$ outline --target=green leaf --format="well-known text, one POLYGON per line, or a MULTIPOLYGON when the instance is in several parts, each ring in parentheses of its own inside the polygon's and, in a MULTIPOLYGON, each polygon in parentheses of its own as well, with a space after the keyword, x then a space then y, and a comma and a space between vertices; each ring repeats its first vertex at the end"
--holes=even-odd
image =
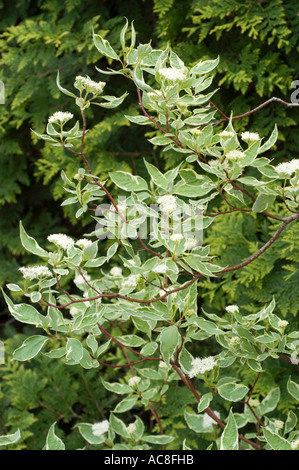
POLYGON ((57 86, 62 93, 69 96, 73 98, 76 98, 76 95, 73 93, 62 87, 60 83, 60 77, 59 72, 58 70, 56 81, 57 86))
POLYGON ((265 415, 267 413, 276 409, 278 403, 280 399, 280 391, 279 387, 275 387, 277 388, 272 389, 265 398, 264 398, 259 406, 259 412, 261 416, 265 415))
POLYGON ((224 384, 219 386, 218 389, 219 395, 226 400, 234 402, 237 402, 243 399, 246 394, 248 393, 249 389, 248 387, 242 384, 230 383, 226 383, 224 384))
POLYGON ((109 175, 114 184, 120 188, 130 192, 133 191, 143 191, 148 189, 148 185, 146 181, 142 178, 123 171, 117 171, 115 172, 109 173, 109 175))
POLYGON ((228 421, 226 426, 221 436, 220 441, 220 450, 238 450, 238 428, 231 408, 230 411, 228 421))
POLYGON ((208 320, 204 320, 206 319, 199 317, 193 320, 196 325, 207 333, 211 335, 223 335, 224 333, 224 331, 223 331, 217 327, 214 323, 208 320))
POLYGON ((142 125, 147 125, 152 123, 152 121, 148 118, 145 116, 137 115, 139 116, 133 116, 125 115, 126 118, 131 122, 135 124, 142 125))
POLYGON ((80 423, 75 425, 75 428, 77 428, 82 436, 89 444, 96 445, 103 443, 105 440, 105 435, 103 434, 99 436, 97 436, 93 433, 92 426, 94 425, 87 423, 80 423))
POLYGON ((244 166, 249 166, 253 163, 257 156, 259 152, 258 153, 260 146, 260 141, 257 141, 254 143, 244 152, 246 156, 242 159, 241 164, 244 168, 244 166))
POLYGON ((175 352, 181 341, 181 338, 178 329, 176 325, 173 325, 163 329, 160 335, 161 353, 166 364, 169 364, 170 358, 171 360, 175 352))
POLYGON ((30 237, 26 232, 23 226, 21 220, 20 223, 20 236, 21 242, 23 246, 26 250, 27 251, 41 257, 46 257, 47 259, 49 255, 47 251, 40 247, 34 238, 30 237))
POLYGON ((254 203, 252 208, 253 212, 259 213, 265 211, 268 207, 269 205, 273 204, 274 200, 275 200, 276 196, 260 193, 257 197, 254 203))
POLYGON ((120 40, 123 52, 125 49, 125 36, 128 26, 128 20, 129 19, 125 18, 126 21, 125 24, 122 29, 120 35, 120 40))
POLYGON ((274 129, 269 138, 260 148, 258 152, 260 154, 265 152, 268 150, 275 144, 278 137, 278 131, 276 123, 274 129))
POLYGON ((173 436, 161 435, 159 436, 143 436, 141 440, 148 443, 160 445, 167 444, 173 441, 176 438, 173 436))
POLYGON ((5 294, 2 289, 2 292, 10 312, 14 318, 23 323, 30 324, 37 326, 47 326, 47 319, 42 315, 32 306, 28 304, 14 304, 9 297, 5 294))
POLYGON ((265 437, 267 442, 273 450, 292 450, 290 443, 287 440, 265 427, 263 429, 264 438, 265 437))
POLYGON ((137 396, 133 396, 131 397, 127 397, 117 404, 113 411, 115 413, 122 413, 132 409, 135 405, 138 399, 138 397, 137 396))
POLYGON ((132 392, 132 388, 129 385, 125 384, 121 384, 117 382, 113 383, 105 382, 107 381, 102 380, 103 385, 107 390, 117 394, 127 394, 132 392))
POLYGON ((289 378, 287 384, 287 389, 290 395, 294 398, 299 402, 299 385, 293 381, 292 381, 290 377, 289 378))
POLYGON ((165 190, 167 191, 168 187, 168 182, 166 178, 158 169, 158 168, 151 164, 145 160, 144 161, 144 162, 149 173, 152 179, 156 186, 160 187, 165 190))
POLYGON ((21 434, 19 429, 14 433, 0 436, 0 446, 5 446, 17 443, 21 438, 21 434))
POLYGON ((46 442, 45 446, 43 450, 50 450, 54 451, 61 450, 65 450, 65 445, 61 439, 55 434, 55 423, 53 423, 50 428, 47 435, 46 442))
POLYGON ((106 100, 105 101, 107 102, 94 102, 93 104, 97 105, 104 108, 111 109, 118 107, 124 100, 128 95, 128 94, 126 91, 124 94, 119 97, 104 95, 99 98, 106 100))
POLYGON ((184 413, 184 417, 187 424, 189 428, 195 432, 200 433, 202 433, 211 432, 213 428, 212 429, 213 424, 217 424, 214 422, 212 418, 207 420, 207 419, 204 414, 200 414, 190 413, 186 411, 184 413))
POLYGON ((207 408, 208 408, 210 404, 213 399, 213 396, 211 392, 205 393, 207 394, 202 395, 200 401, 198 405, 198 413, 204 412, 203 411, 207 408))
POLYGON ((13 356, 13 360, 24 361, 30 360, 38 354, 44 345, 48 340, 49 338, 39 335, 35 335, 37 336, 32 336, 26 339, 21 346, 14 351, 13 356))
POLYGON ((110 423, 111 427, 115 433, 125 438, 129 438, 130 436, 127 430, 127 428, 123 421, 118 418, 112 413, 110 415, 110 423))
POLYGON ((127 346, 134 347, 138 347, 143 345, 147 342, 144 339, 136 335, 125 335, 121 336, 115 336, 115 338, 118 338, 121 343, 127 346))
POLYGON ((81 360, 83 356, 83 347, 80 341, 74 338, 69 338, 67 339, 66 348, 66 359, 75 363, 79 363, 81 360))
POLYGON ((295 413, 291 410, 288 413, 287 419, 285 423, 285 427, 284 432, 286 434, 293 430, 295 427, 297 423, 297 417, 295 413))
POLYGON ((192 74, 196 74, 200 75, 205 74, 213 70, 217 66, 219 62, 219 58, 212 60, 201 61, 199 62, 194 66, 192 67, 190 71, 190 75, 192 74))
POLYGON ((161 136, 156 136, 148 140, 152 145, 156 145, 161 146, 167 145, 171 142, 170 141, 169 137, 161 136))
POLYGON ((93 34, 93 40, 96 47, 101 54, 112 59, 120 61, 119 57, 110 44, 109 41, 96 34, 93 34))

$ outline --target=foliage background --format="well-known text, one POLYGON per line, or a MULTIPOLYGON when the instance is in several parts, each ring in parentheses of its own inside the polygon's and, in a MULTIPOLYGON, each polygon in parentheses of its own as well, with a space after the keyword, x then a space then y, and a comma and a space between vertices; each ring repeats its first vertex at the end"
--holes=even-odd
MULTIPOLYGON (((18 266, 30 263, 29 255, 24 253, 19 240, 18 222, 21 218, 27 231, 42 244, 49 233, 61 231, 78 238, 92 227, 88 217, 76 221, 72 206, 60 207, 63 190, 60 173, 63 168, 69 176, 77 173, 78 161, 61 149, 37 143, 30 129, 43 133, 49 115, 58 110, 75 112, 73 104, 60 94, 56 86, 56 74, 59 69, 63 86, 71 89, 75 76, 88 74, 92 79, 107 81, 107 93, 121 95, 128 84, 118 77, 99 76, 94 67, 104 68, 108 65, 99 55, 92 42, 92 29, 108 39, 115 49, 119 48, 118 39, 125 17, 134 22, 139 44, 151 41, 154 48, 162 48, 168 43, 190 65, 200 59, 221 57, 213 84, 219 88, 215 101, 226 113, 242 114, 273 96, 289 101, 292 81, 299 77, 299 8, 293 0, 152 0, 141 0, 84 2, 80 0, 46 1, 18 0, 14 2, 0 1, 0 79, 5 85, 5 104, 0 107, 0 285, 18 280, 18 266)), ((297 223, 258 261, 237 273, 230 273, 219 281, 207 281, 201 285, 199 302, 207 310, 220 314, 227 303, 236 303, 248 311, 254 311, 275 295, 280 313, 293 323, 299 306, 298 229, 297 223)), ((148 129, 130 124, 123 114, 132 114, 138 110, 136 90, 128 88, 129 95, 121 107, 114 110, 88 110, 88 125, 91 129, 85 146, 94 170, 104 180, 108 172, 121 169, 145 176, 143 156, 163 171, 179 163, 182 155, 153 149, 144 137, 148 129)), ((21 392, 30 384, 43 380, 53 388, 65 374, 63 370, 44 373, 45 365, 38 362, 27 370, 17 364, 0 369, 1 378, 6 377, 5 386, 1 385, 0 404, 1 410, 0 433, 4 433, 17 418, 29 430, 24 447, 39 448, 43 444, 31 441, 38 425, 46 432, 55 417, 50 410, 55 408, 46 389, 33 401, 20 400, 21 392), (36 379, 29 376, 37 373, 36 379)), ((215 221, 211 233, 206 233, 206 243, 213 241, 212 250, 226 264, 235 264, 253 252, 258 242, 267 240, 275 225, 267 225, 262 216, 235 214, 215 221)), ((273 104, 252 115, 237 122, 236 130, 249 129, 268 136, 276 121, 280 132, 277 147, 271 156, 277 162, 295 158, 299 143, 297 128, 298 110, 273 104)), ((78 378, 79 372, 67 368, 70 384, 76 376, 76 390, 72 388, 74 404, 81 400, 81 411, 73 413, 89 417, 88 400, 84 401, 80 388, 86 386, 86 378, 78 378)), ((15 336, 16 332, 27 335, 17 323, 11 323, 1 299, 1 337, 20 342, 15 336)), ((61 411, 65 423, 73 422, 74 415, 61 411)), ((98 390, 95 401, 104 400, 98 390)), ((104 406, 109 406, 109 398, 106 394, 104 406)), ((74 448, 81 443, 73 442, 74 448)))

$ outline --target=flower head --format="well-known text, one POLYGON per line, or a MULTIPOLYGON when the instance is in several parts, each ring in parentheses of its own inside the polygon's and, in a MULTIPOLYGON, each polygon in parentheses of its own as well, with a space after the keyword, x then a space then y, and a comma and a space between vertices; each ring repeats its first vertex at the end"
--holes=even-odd
POLYGON ((242 140, 249 142, 253 142, 258 141, 260 137, 258 133, 252 132, 245 131, 247 132, 243 132, 241 135, 242 140))
POLYGON ((278 327, 283 328, 285 328, 289 323, 288 321, 284 320, 279 320, 278 323, 278 327))
POLYGON ((185 250, 191 250, 195 248, 196 246, 197 248, 197 240, 194 238, 187 238, 187 240, 185 242, 185 250))
POLYGON ((34 279, 42 277, 47 277, 52 276, 51 272, 47 267, 43 266, 36 266, 34 267, 20 267, 19 270, 22 274, 25 279, 33 280, 34 279))
POLYGON ((234 137, 235 133, 231 131, 229 131, 223 130, 223 131, 219 133, 219 136, 223 138, 229 138, 234 137))
POLYGON ((75 80, 74 87, 80 90, 85 89, 87 93, 92 93, 90 94, 98 95, 102 93, 105 85, 106 85, 105 82, 96 82, 87 77, 79 76, 77 76, 75 80))
POLYGON ((179 242, 184 239, 183 235, 178 233, 175 233, 170 236, 170 240, 176 243, 179 242))
POLYGON ((135 376, 131 377, 128 381, 128 385, 133 388, 137 386, 141 379, 141 378, 137 376, 135 376))
POLYGON ((48 241, 56 245, 56 246, 65 250, 71 248, 75 244, 74 240, 70 237, 64 234, 52 234, 47 237, 48 241))
POLYGON ((280 174, 291 176, 293 173, 298 172, 299 172, 299 159, 294 159, 288 162, 280 163, 280 164, 276 166, 276 171, 280 174))
POLYGON ((109 422, 106 420, 104 420, 104 421, 92 424, 92 433, 96 436, 100 436, 105 433, 108 432, 109 428, 109 422))
POLYGON ((167 271, 167 265, 165 264, 161 264, 159 265, 158 265, 153 268, 153 272, 160 274, 165 274, 167 271))
POLYGON ((129 434, 133 434, 136 430, 137 428, 135 423, 130 423, 127 427, 127 431, 129 434))
POLYGON ((140 275, 138 274, 136 275, 132 274, 123 280, 121 287, 123 288, 130 287, 136 287, 140 278, 140 275))
POLYGON ((169 214, 175 211, 177 207, 176 199, 175 196, 171 195, 162 195, 164 196, 160 196, 157 201, 160 205, 162 212, 169 214))
POLYGON ((195 128, 191 130, 192 134, 196 136, 200 136, 198 135, 202 134, 202 130, 198 129, 199 128, 195 128))
POLYGON ((224 156, 230 161, 237 161, 241 160, 246 156, 244 152, 237 150, 231 150, 224 156))
POLYGON ((114 267, 110 270, 110 275, 114 277, 122 277, 122 269, 116 266, 114 267))
POLYGON ((240 338, 238 336, 234 336, 228 340, 229 345, 233 347, 238 345, 239 343, 240 345, 240 338))
POLYGON ((190 372, 189 373, 189 377, 191 378, 196 376, 199 374, 203 374, 204 372, 212 370, 216 365, 217 363, 213 356, 208 356, 210 357, 202 358, 204 359, 198 357, 193 359, 191 365, 192 363, 192 368, 190 372))
POLYGON ((91 245, 92 245, 92 241, 87 239, 81 239, 76 242, 77 247, 78 245, 79 247, 79 248, 83 249, 91 245))
POLYGON ((274 421, 274 425, 276 429, 276 430, 280 431, 279 430, 283 429, 284 425, 284 422, 280 420, 275 419, 277 420, 274 421))
POLYGON ((162 91, 158 90, 153 91, 155 92, 148 92, 147 94, 148 98, 153 99, 151 100, 156 100, 162 97, 163 97, 163 95, 162 91))
POLYGON ((183 69, 179 69, 171 67, 167 67, 169 68, 163 68, 159 69, 159 73, 161 76, 169 81, 174 82, 178 82, 183 81, 186 77, 185 73, 184 73, 183 69))
POLYGON ((230 305, 226 307, 225 310, 230 313, 235 314, 233 313, 238 313, 239 311, 239 307, 236 305, 230 305))
POLYGON ((56 123, 63 124, 65 123, 74 117, 72 113, 68 112, 63 112, 57 111, 59 112, 55 112, 52 116, 49 117, 48 122, 51 123, 56 123))

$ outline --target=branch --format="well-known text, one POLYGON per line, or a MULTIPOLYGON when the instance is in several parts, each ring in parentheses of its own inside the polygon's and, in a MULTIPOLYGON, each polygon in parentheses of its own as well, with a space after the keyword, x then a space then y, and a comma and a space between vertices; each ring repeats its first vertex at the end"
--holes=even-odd
MULTIPOLYGON (((276 97, 273 97, 268 100, 255 108, 247 112, 240 115, 234 116, 232 116, 231 120, 240 119, 246 117, 256 112, 273 102, 277 102, 287 107, 298 107, 299 103, 290 103, 276 97)), ((223 122, 227 122, 230 118, 226 117, 213 124, 215 127, 223 122)), ((223 115, 222 111, 221 114, 223 115)))
POLYGON ((244 261, 236 265, 224 268, 218 275, 220 275, 223 273, 227 272, 234 271, 248 265, 260 256, 274 243, 285 228, 288 224, 299 218, 299 213, 297 213, 283 219, 283 223, 282 223, 274 234, 259 250, 244 261))

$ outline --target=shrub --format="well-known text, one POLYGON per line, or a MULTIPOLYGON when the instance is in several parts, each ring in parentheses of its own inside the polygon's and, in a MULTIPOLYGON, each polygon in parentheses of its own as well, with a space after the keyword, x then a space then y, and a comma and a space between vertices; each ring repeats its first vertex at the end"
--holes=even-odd
MULTIPOLYGON (((242 279, 241 298, 251 278, 259 279, 273 267, 267 257, 282 235, 288 233, 297 234, 299 159, 276 163, 266 156, 278 139, 277 125, 266 139, 258 131, 237 132, 234 125, 237 116, 228 116, 213 103, 215 90, 209 91, 219 59, 201 60, 188 67, 171 48, 153 49, 150 43, 135 46, 135 27, 126 20, 120 34, 121 53, 117 53, 106 39, 94 32, 93 39, 96 49, 111 62, 116 61, 116 69, 97 69, 102 75, 121 75, 136 86, 140 114, 124 116, 130 123, 152 127, 147 136, 150 143, 180 157, 180 164, 164 172, 145 160, 147 179, 123 170, 109 172, 109 180, 117 189, 113 194, 107 181, 93 173, 88 157, 88 114, 93 106, 112 109, 121 105, 128 93, 115 95, 105 94, 105 82, 97 82, 84 75, 76 76, 72 89, 65 88, 62 74, 57 75, 58 90, 74 100, 81 118, 73 123, 74 114, 66 110, 53 113, 49 118, 45 133, 33 132, 39 138, 83 163, 71 179, 63 170, 61 177, 68 196, 61 205, 74 206, 77 219, 90 212, 97 223, 93 231, 77 241, 72 234, 51 233, 44 248, 20 225, 20 239, 25 250, 41 259, 40 264, 21 267, 23 281, 6 285, 14 296, 24 295, 31 303, 16 303, 3 291, 9 311, 16 320, 37 328, 13 353, 12 360, 24 362, 34 359, 41 353, 68 366, 81 366, 86 374, 98 370, 102 377, 92 376, 107 392, 104 419, 87 421, 88 415, 84 410, 84 421, 73 414, 73 427, 92 448, 136 450, 149 449, 218 449, 222 450, 255 449, 292 450, 298 447, 297 418, 293 410, 298 399, 298 386, 292 375, 297 362, 298 332, 291 320, 293 311, 287 312, 287 320, 279 316, 275 297, 260 305, 225 304, 217 306, 221 313, 201 308, 201 297, 222 289, 222 277, 233 292, 238 286, 242 269, 247 269, 242 279), (239 244, 240 261, 231 263, 230 252, 221 253, 218 219, 222 219, 221 236, 227 237, 234 230, 233 242, 239 244), (242 219, 249 225, 260 224, 263 228, 263 239, 244 240, 240 235, 242 219), (110 407, 111 393, 122 398, 110 407), (152 415, 153 426, 147 423, 148 412, 152 415)), ((59 423, 52 422, 46 438, 45 449, 65 449, 65 443, 58 435, 59 423)), ((293 259, 285 248, 289 277, 294 274, 293 259)), ((4 444, 17 441, 17 430, 4 439, 4 444)))

